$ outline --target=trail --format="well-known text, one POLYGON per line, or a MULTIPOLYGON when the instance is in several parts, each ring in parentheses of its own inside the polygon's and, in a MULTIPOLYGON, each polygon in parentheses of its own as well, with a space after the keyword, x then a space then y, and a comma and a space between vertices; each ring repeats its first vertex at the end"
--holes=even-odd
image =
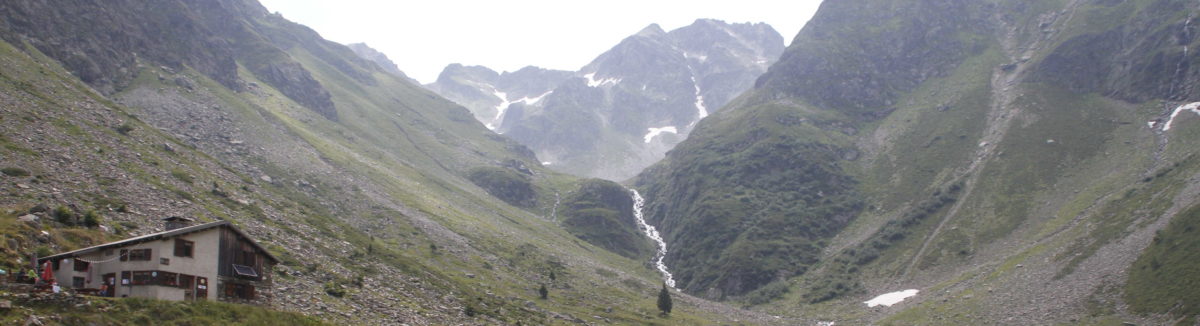
POLYGON ((1029 43, 1022 51, 1017 39, 1021 27, 1010 28, 1002 38, 1001 45, 1011 61, 1020 63, 1011 71, 1006 72, 1002 69, 994 70, 991 84, 993 99, 987 117, 987 125, 975 156, 969 165, 956 171, 955 176, 952 180, 965 180, 962 193, 935 228, 925 239, 918 251, 911 259, 900 278, 907 278, 948 222, 952 220, 970 196, 981 173, 978 174, 994 154, 997 144, 1003 140, 1020 108, 1013 105, 1018 96, 1015 88, 1029 65, 1023 62, 1022 58, 1031 58, 1042 48, 1044 41, 1053 40, 1062 29, 1061 27, 1071 20, 1080 1, 1073 0, 1064 7, 1065 17, 1055 17, 1053 25, 1055 32, 1038 38, 1029 43))
POLYGON ((637 190, 631 189, 632 197, 634 201, 633 210, 634 215, 639 225, 639 229, 645 233, 647 237, 656 242, 657 246, 657 251, 654 259, 656 267, 663 276, 665 284, 670 287, 674 288, 676 283, 664 262, 664 259, 667 252, 666 244, 659 233, 654 226, 647 224, 643 216, 644 199, 637 190))

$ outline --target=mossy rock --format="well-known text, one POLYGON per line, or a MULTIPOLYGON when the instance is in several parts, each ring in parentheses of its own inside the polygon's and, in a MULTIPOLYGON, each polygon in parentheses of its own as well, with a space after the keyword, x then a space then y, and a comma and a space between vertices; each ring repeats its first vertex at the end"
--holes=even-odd
POLYGON ((0 173, 3 173, 5 175, 15 177, 25 177, 30 175, 30 172, 24 169, 16 167, 6 167, 4 168, 0 168, 0 173))

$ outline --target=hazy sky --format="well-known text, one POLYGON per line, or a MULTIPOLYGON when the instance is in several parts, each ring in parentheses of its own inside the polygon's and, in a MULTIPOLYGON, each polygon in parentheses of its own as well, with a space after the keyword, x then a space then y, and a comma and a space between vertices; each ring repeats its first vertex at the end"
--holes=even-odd
POLYGON ((285 18, 309 26, 326 38, 341 43, 364 42, 387 55, 406 73, 424 83, 432 82, 447 64, 483 65, 498 71, 514 71, 528 65, 575 71, 624 38, 656 22, 668 31, 691 24, 696 18, 713 18, 731 22, 766 22, 776 29, 788 43, 817 9, 821 0, 738 0, 734 1, 620 0, 598 1, 550 0, 467 1, 463 0, 402 1, 361 0, 260 0, 270 11, 282 13, 285 18))

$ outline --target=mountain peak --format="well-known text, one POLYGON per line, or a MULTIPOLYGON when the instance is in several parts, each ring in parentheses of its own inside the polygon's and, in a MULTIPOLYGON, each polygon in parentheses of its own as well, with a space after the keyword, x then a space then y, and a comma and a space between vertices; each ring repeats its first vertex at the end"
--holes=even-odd
POLYGON ((410 79, 407 75, 400 70, 396 64, 387 57, 387 55, 371 47, 365 43, 360 42, 345 45, 349 48, 358 56, 373 62, 386 72, 406 79, 410 79))
POLYGON ((650 37, 655 37, 659 36, 666 35, 666 31, 662 27, 656 23, 652 23, 635 34, 635 36, 650 37))

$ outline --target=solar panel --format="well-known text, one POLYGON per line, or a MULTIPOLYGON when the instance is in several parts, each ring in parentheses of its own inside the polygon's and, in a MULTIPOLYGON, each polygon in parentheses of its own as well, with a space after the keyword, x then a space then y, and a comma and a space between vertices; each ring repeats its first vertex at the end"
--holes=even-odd
POLYGON ((258 277, 258 276, 254 269, 249 266, 236 264, 232 264, 232 268, 233 267, 236 274, 240 276, 254 277, 258 277))

